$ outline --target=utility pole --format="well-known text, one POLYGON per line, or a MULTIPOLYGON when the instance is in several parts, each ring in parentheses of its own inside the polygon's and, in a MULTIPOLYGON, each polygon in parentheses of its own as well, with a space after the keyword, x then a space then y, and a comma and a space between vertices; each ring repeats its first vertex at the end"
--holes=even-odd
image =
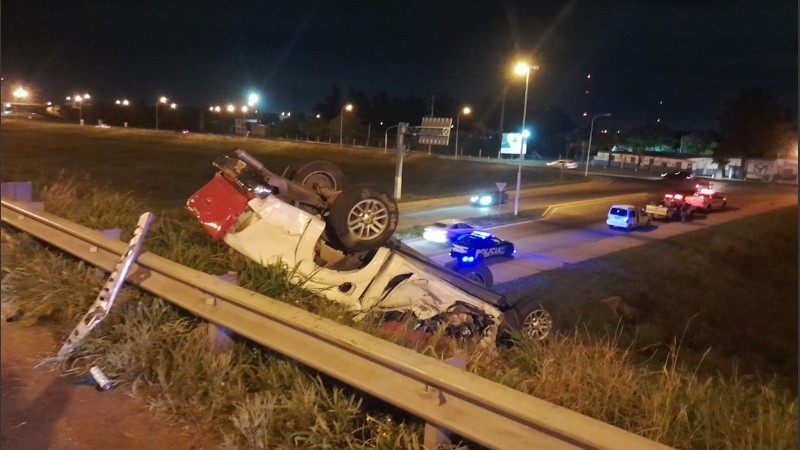
POLYGON ((498 143, 499 141, 498 152, 498 159, 500 159, 501 152, 502 146, 503 135, 504 115, 505 105, 506 99, 506 95, 508 88, 508 84, 505 84, 502 93, 501 112, 499 128, 499 136, 498 143))
MULTIPOLYGON (((433 118, 434 116, 435 96, 434 94, 432 97, 431 108, 431 112, 430 117, 433 118)), ((432 145, 430 144, 428 144, 427 153, 429 155, 431 155, 432 149, 432 145)))

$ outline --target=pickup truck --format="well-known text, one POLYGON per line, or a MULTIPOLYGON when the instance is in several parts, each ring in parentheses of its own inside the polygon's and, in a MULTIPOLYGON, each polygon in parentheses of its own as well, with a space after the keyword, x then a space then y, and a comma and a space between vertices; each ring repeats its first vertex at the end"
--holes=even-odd
POLYGON ((676 194, 669 193, 664 195, 664 198, 656 203, 652 203, 645 206, 645 212, 655 220, 677 221, 682 220, 690 220, 694 218, 695 212, 695 206, 688 205, 683 194, 675 193, 676 194), (683 216, 681 215, 683 211, 683 216))
POLYGON ((358 184, 345 188, 341 170, 329 162, 315 161, 280 175, 270 172, 256 158, 237 148, 235 157, 221 156, 213 164, 219 170, 211 180, 188 199, 186 207, 199 221, 214 239, 221 239, 233 249, 261 265, 284 264, 293 270, 292 281, 317 292, 328 299, 346 305, 357 320, 373 313, 387 315, 391 313, 412 314, 419 330, 443 329, 448 335, 460 338, 476 337, 493 341, 504 328, 520 329, 534 340, 545 339, 552 326, 552 317, 540 306, 508 305, 504 296, 477 282, 491 282, 490 270, 483 264, 459 266, 450 271, 392 237, 399 215, 395 201, 374 186, 358 184))
POLYGON ((624 229, 629 230, 640 227, 650 227, 652 218, 643 210, 633 205, 612 205, 609 210, 606 222, 610 229, 624 229))
POLYGON ((685 201, 691 205, 706 212, 709 212, 713 210, 719 210, 725 208, 727 204, 727 200, 726 197, 712 189, 704 188, 698 190, 691 196, 686 197, 685 201))

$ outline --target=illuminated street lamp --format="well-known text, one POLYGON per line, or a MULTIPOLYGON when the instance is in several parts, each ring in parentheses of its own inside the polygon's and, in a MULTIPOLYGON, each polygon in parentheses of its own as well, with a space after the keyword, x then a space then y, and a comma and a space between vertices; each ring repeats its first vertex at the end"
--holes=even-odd
POLYGON ((83 102, 90 100, 90 96, 88 93, 83 95, 76 95, 72 97, 67 96, 65 100, 72 101, 73 105, 73 109, 76 103, 78 104, 79 114, 79 121, 80 125, 83 125, 82 106, 83 102))
POLYGON ((462 113, 466 115, 471 113, 471 109, 468 107, 464 107, 463 109, 458 112, 457 117, 456 131, 455 150, 455 158, 459 157, 458 156, 459 131, 460 120, 460 116, 462 113))
POLYGON ((247 121, 246 120, 246 114, 248 111, 248 107, 246 106, 242 106, 241 109, 241 111, 243 115, 243 120, 247 121))
POLYGON ((159 127, 159 120, 158 116, 159 112, 159 103, 164 104, 166 104, 168 100, 166 97, 162 96, 157 101, 155 107, 155 130, 158 131, 159 127))
POLYGON ((256 105, 256 104, 259 100, 259 96, 257 94, 253 93, 250 93, 248 97, 248 103, 247 101, 248 106, 252 107, 256 105))
POLYGON ((353 107, 353 105, 352 104, 348 104, 344 106, 343 107, 340 112, 340 146, 344 145, 343 144, 343 114, 345 110, 348 111, 352 111, 353 107))
MULTIPOLYGON (((588 175, 589 159, 590 158, 591 146, 593 130, 594 121, 599 117, 610 117, 612 113, 605 113, 599 114, 594 116, 591 121, 589 141, 587 151, 587 157, 585 171, 585 177, 589 176, 588 175)), ((610 154, 609 157, 610 160, 610 154)))
POLYGON ((18 87, 13 93, 13 97, 14 97, 16 101, 18 101, 22 99, 27 99, 30 95, 28 91, 22 87, 18 87))
POLYGON ((521 169, 524 156, 523 152, 526 147, 526 141, 527 137, 525 133, 525 126, 527 107, 528 95, 529 77, 531 69, 538 70, 538 66, 531 66, 523 62, 518 62, 514 68, 516 75, 525 75, 525 89, 522 124, 522 137, 519 157, 515 200, 514 213, 515 217, 519 212, 519 203, 521 183, 521 169))
MULTIPOLYGON (((117 99, 115 102, 116 105, 121 106, 127 108, 130 104, 130 102, 126 99, 121 100, 117 99)), ((127 117, 128 115, 127 110, 124 115, 126 120, 124 120, 123 126, 127 128, 128 122, 127 117)))
POLYGON ((233 113, 235 110, 235 106, 232 104, 228 104, 230 105, 227 105, 226 109, 229 113, 233 113))

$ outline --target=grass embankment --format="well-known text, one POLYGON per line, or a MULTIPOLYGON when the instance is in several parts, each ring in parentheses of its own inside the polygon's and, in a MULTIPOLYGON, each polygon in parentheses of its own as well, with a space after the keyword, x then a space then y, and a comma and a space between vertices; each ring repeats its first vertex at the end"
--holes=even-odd
MULTIPOLYGON (((226 436, 227 448, 321 447, 336 448, 421 448, 422 424, 385 405, 254 345, 240 341, 231 353, 208 352, 203 322, 132 288, 125 288, 111 314, 67 363, 69 371, 85 374, 90 366, 98 364, 117 382, 150 397, 155 407, 226 436)), ((461 349, 430 346, 418 349, 431 356, 443 357, 462 350, 469 354, 468 370, 520 390, 678 448, 797 448, 797 411, 795 395, 767 379, 756 380, 730 372, 706 373, 702 364, 683 361, 684 349, 666 345, 664 355, 648 353, 649 363, 642 363, 641 345, 627 337, 628 330, 608 333, 599 321, 594 327, 559 333, 543 345, 520 339, 515 346, 490 353, 467 346, 461 349)), ((25 322, 55 321, 60 324, 64 338, 93 302, 102 283, 87 266, 58 255, 28 239, 11 235, 3 250, 3 302, 21 307, 25 322)), ((160 215, 145 242, 148 250, 212 274, 236 270, 243 286, 375 333, 370 323, 353 324, 338 306, 290 284, 289 268, 257 266, 207 238, 197 223, 183 216, 160 215)), ((98 190, 63 182, 41 189, 44 201, 54 213, 90 223, 95 228, 132 228, 144 206, 130 196, 104 197, 98 190), (92 213, 100 208, 108 213, 100 219, 92 213)), ((589 266, 578 282, 562 285, 558 299, 573 299, 575 317, 604 316, 577 299, 594 297, 609 285, 606 277, 594 276, 589 266)), ((665 259, 664 248, 647 255, 648 245, 637 264, 650 267, 628 267, 631 250, 622 253, 619 262, 611 256, 602 263, 635 273, 660 270, 658 259, 665 259)), ((783 237, 797 229, 778 212, 775 227, 764 231, 783 237)), ((692 259, 696 273, 715 273, 720 265, 709 259, 692 259)), ((669 336, 670 326, 660 330, 660 343, 667 344, 680 339, 683 324, 675 317, 675 336, 669 336)), ((750 256, 760 258, 786 244, 767 240, 762 243, 766 249, 750 256)), ((723 242, 738 242, 730 229, 722 228, 716 233, 723 242)), ((679 248, 690 245, 682 235, 664 243, 679 248)), ((606 324, 613 330, 616 320, 606 314, 606 324)), ((793 301, 796 296, 782 299, 775 308, 793 301)), ((719 334, 732 331, 734 327, 724 327, 719 334)), ((768 264, 754 259, 753 266, 768 264)), ((694 321, 709 320, 701 314, 694 321)))
MULTIPOLYGON (((182 135, 171 132, 117 128, 105 129, 13 120, 2 120, 3 163, 0 167, 3 181, 24 181, 56 178, 62 173, 70 179, 86 177, 117 192, 130 192, 134 198, 147 202, 150 209, 179 208, 193 192, 209 180, 214 171, 211 163, 220 154, 232 154, 232 149, 241 148, 257 157, 272 171, 280 173, 288 166, 297 167, 312 160, 325 159, 339 165, 346 175, 349 183, 371 182, 387 192, 394 192, 396 155, 376 149, 340 147, 334 145, 198 134, 182 135)), ((499 165, 476 161, 455 160, 413 152, 404 156, 402 200, 407 201, 441 196, 464 195, 482 188, 494 188, 496 182, 515 183, 517 166, 509 164, 499 165)), ((529 186, 561 183, 559 171, 547 168, 523 167, 523 185, 529 186)), ((566 173, 563 182, 580 182, 584 179, 577 174, 566 173)))
POLYGON ((637 347, 650 349, 645 354, 660 351, 678 338, 683 360, 698 364, 701 358, 704 372, 721 371, 730 374, 735 362, 740 372, 764 380, 776 375, 784 386, 796 390, 797 370, 797 299, 798 291, 797 262, 797 208, 793 207, 720 225, 582 262, 560 270, 546 272, 495 287, 514 299, 524 297, 539 298, 561 323, 570 328, 576 325, 596 335, 602 335, 616 316, 600 300, 613 296, 621 296, 624 302, 637 309, 640 317, 637 326, 627 328, 620 338, 624 346, 635 339, 637 347))

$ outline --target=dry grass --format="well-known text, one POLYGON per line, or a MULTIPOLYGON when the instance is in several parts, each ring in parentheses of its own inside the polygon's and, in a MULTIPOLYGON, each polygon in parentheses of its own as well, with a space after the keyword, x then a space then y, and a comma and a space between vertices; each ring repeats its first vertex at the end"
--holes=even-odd
POLYGON ((797 402, 795 397, 771 383, 761 383, 746 376, 700 375, 695 367, 688 367, 680 363, 680 345, 672 344, 667 357, 653 368, 639 364, 634 345, 621 348, 617 334, 598 338, 585 331, 576 330, 571 333, 557 335, 543 344, 519 338, 516 345, 490 360, 476 361, 473 369, 482 375, 537 397, 677 448, 728 448, 789 449, 797 446, 797 402))
MULTIPOLYGON (((719 360, 707 370, 708 354, 701 345, 721 323, 705 323, 697 330, 687 326, 687 315, 663 316, 668 327, 639 326, 639 336, 625 328, 604 332, 602 321, 585 321, 581 331, 567 328, 543 345, 518 337, 514 347, 491 352, 469 343, 453 343, 441 334, 424 341, 412 341, 378 332, 380 318, 354 323, 343 308, 291 283, 293 268, 280 265, 261 267, 228 250, 223 244, 212 242, 190 221, 166 215, 158 218, 146 240, 147 249, 209 273, 236 271, 243 286, 350 325, 391 338, 421 352, 441 359, 463 351, 469 354, 468 370, 573 410, 679 448, 797 448, 797 406, 794 394, 772 383, 743 374, 719 360), (690 347, 700 348, 705 360, 685 355, 690 347), (655 341, 664 352, 648 351, 655 341)), ((280 356, 240 340, 229 354, 207 351, 206 324, 168 304, 131 288, 124 288, 109 318, 76 350, 68 370, 85 374, 91 365, 100 365, 111 379, 151 398, 154 409, 200 424, 226 436, 226 448, 420 448, 421 423, 400 414, 386 413, 387 407, 280 356)), ((95 299, 102 280, 87 266, 24 237, 13 234, 4 245, 2 263, 2 302, 14 304, 24 311, 24 322, 51 321, 63 323, 65 336, 95 299)), ((63 215, 93 228, 132 227, 142 207, 128 196, 106 198, 79 183, 61 180, 43 189, 43 196, 70 206, 58 209, 63 215), (100 220, 92 216, 92 208, 107 210, 100 220), (93 198, 84 205, 79 198, 93 198)), ((715 257, 731 258, 734 266, 774 281, 787 276, 784 272, 771 273, 756 262, 776 255, 758 245, 758 234, 741 235, 741 247, 719 238, 693 241, 691 237, 682 252, 695 270, 710 259, 698 256, 699 248, 715 257)), ((580 271, 581 283, 561 283, 600 294, 610 276, 600 268, 626 267, 633 283, 641 283, 648 257, 626 252, 593 268, 590 276, 580 271)), ((771 236, 784 236, 791 229, 791 221, 775 220, 761 230, 771 236)), ((765 299, 785 300, 784 292, 774 285, 758 288, 765 299)), ((746 317, 722 310, 734 320, 731 327, 746 317)), ((780 328, 771 343, 783 345, 780 328)), ((777 308, 766 316, 778 324, 777 308)), ((746 287, 741 283, 732 286, 740 296, 746 287)), ((723 292, 717 302, 730 301, 729 292, 723 292)), ((581 305, 576 301, 565 306, 578 312, 581 305)), ((540 276, 536 289, 552 281, 540 276)), ((574 299, 589 297, 573 290, 574 299)), ((663 255, 663 250, 654 245, 649 249, 663 255)), ((592 314, 609 311, 586 309, 592 314)), ((729 334, 728 326, 716 329, 729 334)))
MULTIPOLYGON (((85 373, 91 365, 100 365, 111 379, 149 397, 155 410, 213 429, 225 437, 225 448, 420 448, 422 425, 416 420, 384 412, 386 407, 364 397, 289 360, 240 340, 230 353, 208 352, 206 324, 170 305, 132 288, 125 288, 107 320, 76 351, 68 369, 75 373, 85 373)), ((635 343, 620 346, 621 331, 599 338, 584 330, 555 336, 544 345, 516 336, 516 345, 493 352, 465 343, 455 345, 440 334, 428 342, 400 342, 430 356, 444 358, 463 351, 469 354, 469 370, 522 391, 677 448, 795 448, 797 440, 797 399, 770 383, 758 383, 748 376, 707 376, 681 364, 679 345, 673 345, 666 359, 643 366, 639 361, 642 357, 635 343)), ((83 264, 61 256, 22 236, 3 257, 3 302, 16 301, 25 311, 26 321, 58 320, 70 328, 93 300, 99 281, 83 264), (65 289, 74 295, 43 296, 69 280, 83 280, 65 289)), ((250 287, 349 323, 349 318, 339 307, 289 283, 292 271, 284 266, 261 268, 233 256, 234 264, 243 264, 240 279, 250 287)), ((353 325, 376 333, 378 318, 353 325)))

